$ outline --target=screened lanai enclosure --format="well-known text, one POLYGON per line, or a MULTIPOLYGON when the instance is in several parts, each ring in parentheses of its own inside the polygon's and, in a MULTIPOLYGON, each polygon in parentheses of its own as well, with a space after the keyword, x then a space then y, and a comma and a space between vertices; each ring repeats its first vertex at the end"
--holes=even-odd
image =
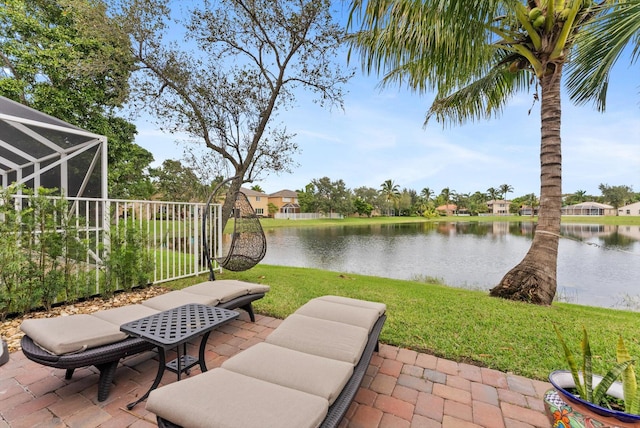
POLYGON ((2 195, 0 202, 0 266, 4 267, 0 281, 0 319, 10 313, 23 312, 33 308, 152 283, 158 283, 209 272, 203 243, 206 239, 211 259, 219 258, 222 253, 221 207, 218 203, 206 208, 204 203, 134 200, 114 200, 108 198, 107 138, 87 131, 6 98, 0 97, 0 168, 2 195), (210 222, 203 231, 202 217, 207 208, 210 222))
POLYGON ((585 216, 587 215, 592 216, 597 216, 616 215, 616 211, 613 207, 609 205, 596 202, 584 202, 578 204, 566 206, 562 207, 562 215, 585 216))
POLYGON ((2 177, 2 187, 5 188, 12 183, 23 184, 27 187, 36 190, 41 187, 59 190, 63 196, 107 199, 107 137, 89 132, 4 97, 0 97, 0 173, 2 177))

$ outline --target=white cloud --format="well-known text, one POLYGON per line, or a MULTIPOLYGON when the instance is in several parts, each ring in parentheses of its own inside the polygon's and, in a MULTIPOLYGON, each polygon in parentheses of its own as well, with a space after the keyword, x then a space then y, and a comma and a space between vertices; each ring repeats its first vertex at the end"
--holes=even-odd
MULTIPOLYGON (((291 174, 272 175, 259 183, 268 193, 282 189, 301 189, 313 179, 326 176, 334 180, 343 179, 349 188, 364 186, 378 188, 383 181, 391 179, 400 186, 419 190, 427 186, 439 192, 445 186, 460 192, 482 191, 506 183, 514 187, 514 196, 539 192, 540 102, 534 103, 532 93, 520 93, 512 99, 501 116, 490 120, 445 127, 434 121, 423 127, 425 116, 433 97, 429 95, 420 96, 403 89, 391 88, 380 90, 377 86, 377 78, 357 75, 346 89, 345 110, 324 110, 312 103, 308 94, 299 98, 296 109, 279 114, 277 120, 297 135, 296 141, 303 152, 294 159, 300 166, 291 174)), ((600 115, 590 107, 574 107, 564 95, 562 109, 563 169, 563 185, 565 193, 583 189, 592 194, 599 194, 597 187, 600 183, 631 185, 640 192, 640 124, 636 86, 611 92, 608 112, 600 115), (634 96, 627 95, 630 90, 634 90, 634 96)), ((151 151, 160 162, 165 158, 180 158, 183 152, 173 141, 184 140, 185 136, 167 136, 141 120, 137 142, 151 151)))

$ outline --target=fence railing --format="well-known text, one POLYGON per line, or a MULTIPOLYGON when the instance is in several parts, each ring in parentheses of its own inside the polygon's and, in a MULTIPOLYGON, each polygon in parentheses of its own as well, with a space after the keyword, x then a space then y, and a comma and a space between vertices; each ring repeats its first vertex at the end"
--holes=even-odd
POLYGON ((275 219, 305 220, 320 219, 341 219, 345 217, 342 214, 336 213, 331 213, 327 214, 321 213, 277 213, 273 215, 275 219))
MULTIPOLYGON (((148 250, 156 253, 152 282, 159 283, 190 276, 195 276, 209 271, 206 262, 203 240, 205 236, 209 241, 211 261, 222 255, 221 204, 210 204, 206 231, 202 231, 203 217, 206 207, 205 203, 194 203, 151 201, 107 200, 112 218, 110 224, 118 226, 122 222, 134 222, 146 236, 148 243, 148 250)), ((219 267, 215 265, 216 270, 221 271, 219 267)))
MULTIPOLYGON (((0 264, 3 268, 0 278, 0 318, 10 312, 28 310, 35 305, 48 306, 52 303, 130 288, 135 285, 164 282, 209 272, 203 240, 207 239, 211 261, 222 255, 221 204, 210 204, 206 230, 202 230, 206 204, 200 203, 130 200, 107 200, 84 198, 23 195, 11 195, 4 193, 0 202, 0 264)), ((214 261, 214 270, 221 270, 214 261)))

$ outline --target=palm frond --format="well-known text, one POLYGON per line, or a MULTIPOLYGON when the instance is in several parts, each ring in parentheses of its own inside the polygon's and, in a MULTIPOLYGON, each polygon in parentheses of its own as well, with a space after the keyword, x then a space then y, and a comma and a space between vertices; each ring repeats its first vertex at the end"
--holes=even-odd
POLYGON ((447 92, 464 85, 483 68, 492 57, 492 35, 487 29, 487 23, 500 13, 505 1, 482 0, 459 2, 440 0, 427 1, 415 0, 354 0, 350 16, 350 26, 356 27, 356 20, 361 27, 347 38, 350 44, 350 55, 356 50, 360 56, 362 69, 366 72, 384 75, 383 84, 395 83, 406 84, 412 89, 421 92, 436 90, 447 92))
MULTIPOLYGON (((505 61, 495 57, 492 63, 497 64, 486 73, 465 87, 461 88, 449 95, 442 96, 438 94, 427 114, 425 124, 434 116, 439 123, 450 122, 456 124, 461 124, 468 120, 486 119, 499 115, 513 94, 519 91, 530 89, 531 75, 528 70, 521 70, 515 73, 510 72, 505 61)), ((501 51, 499 56, 513 55, 511 52, 501 51)))
POLYGON ((628 0, 618 2, 608 14, 604 8, 601 15, 586 26, 576 37, 576 46, 573 53, 574 56, 566 68, 568 77, 566 82, 570 98, 579 105, 592 101, 599 112, 606 109, 606 94, 610 78, 610 73, 613 66, 618 60, 626 47, 630 44, 634 45, 631 56, 631 64, 635 63, 640 52, 640 0, 628 0))

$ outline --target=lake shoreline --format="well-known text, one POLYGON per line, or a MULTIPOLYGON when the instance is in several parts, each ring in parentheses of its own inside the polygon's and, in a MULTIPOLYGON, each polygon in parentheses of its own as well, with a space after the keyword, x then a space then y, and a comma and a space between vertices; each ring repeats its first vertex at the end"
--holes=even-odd
MULTIPOLYGON (((312 227, 305 227, 302 221, 294 221, 286 227, 265 228, 268 250, 263 263, 284 266, 313 268, 404 280, 425 279, 452 287, 486 291, 496 285, 508 270, 517 264, 530 248, 535 224, 531 222, 521 222, 407 221, 399 223, 378 220, 371 222, 346 223, 340 224, 318 222, 312 227)), ((637 261, 640 254, 640 226, 629 226, 565 223, 561 227, 562 238, 558 258, 558 296, 562 301, 604 307, 640 308, 640 297, 633 279, 640 276, 640 269, 637 261), (610 284, 603 289, 602 283, 610 284)))
MULTIPOLYGON (((393 217, 347 217, 343 219, 322 219, 300 220, 261 218, 261 223, 263 228, 296 227, 317 227, 340 226, 360 226, 384 224, 422 223, 445 222, 492 222, 496 221, 507 222, 537 222, 537 217, 523 216, 512 215, 514 216, 446 216, 433 218, 415 217, 405 217, 401 216, 393 217)), ((573 223, 607 225, 618 225, 629 226, 640 225, 640 216, 562 216, 561 223, 573 223)))

